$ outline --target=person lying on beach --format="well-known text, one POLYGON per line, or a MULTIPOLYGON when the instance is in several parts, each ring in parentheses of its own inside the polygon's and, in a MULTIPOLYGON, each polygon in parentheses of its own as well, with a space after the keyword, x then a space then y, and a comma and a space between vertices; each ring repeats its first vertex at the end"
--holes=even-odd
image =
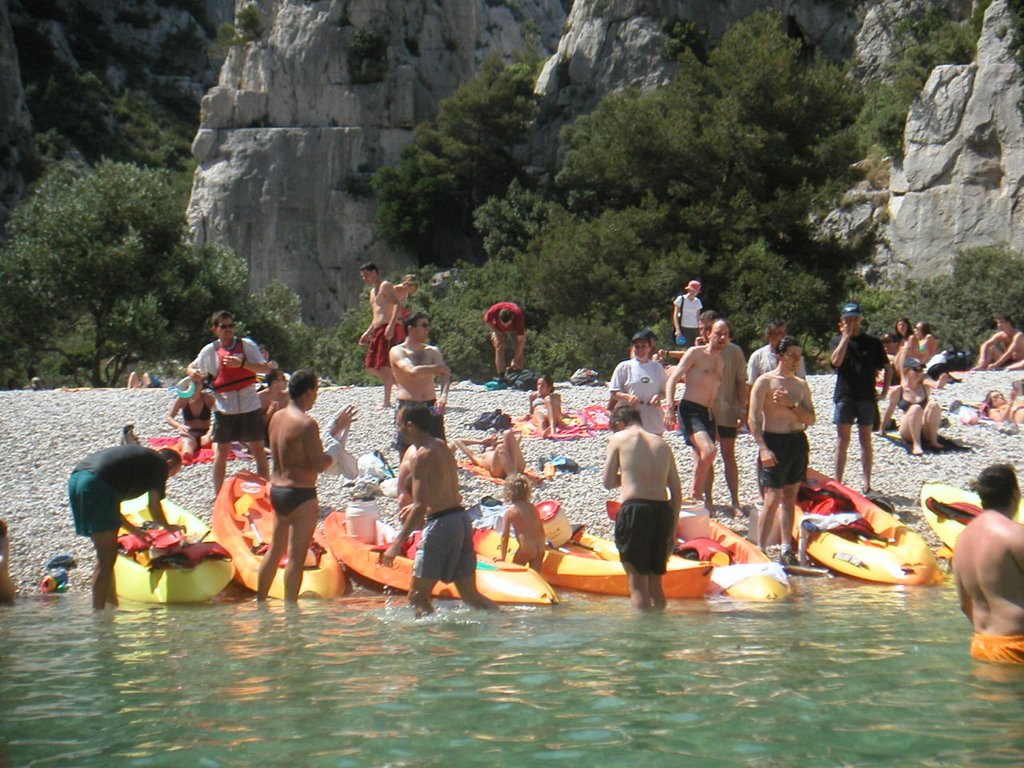
POLYGON ((938 431, 941 418, 941 408, 938 403, 929 397, 931 390, 939 386, 925 375, 923 363, 918 358, 908 357, 903 361, 900 386, 891 388, 889 395, 889 403, 878 429, 878 435, 884 436, 891 418, 898 407, 904 413, 899 426, 899 433, 904 442, 912 443, 912 455, 923 455, 922 438, 931 449, 941 449, 942 446, 938 439, 938 431))
POLYGON ((510 532, 514 527, 518 548, 513 557, 513 562, 519 565, 527 565, 539 573, 544 560, 546 536, 538 511, 531 501, 531 486, 530 479, 520 472, 512 475, 507 479, 505 487, 505 500, 511 503, 505 512, 498 560, 506 560, 510 532))
POLYGON ((563 416, 561 395, 555 391, 555 385, 553 379, 550 375, 543 375, 538 378, 536 391, 529 394, 531 422, 540 433, 542 437, 554 437, 558 429, 566 426, 563 416))
POLYGON ((1017 400, 1021 384, 1017 381, 1014 385, 1013 391, 1009 400, 999 390, 992 390, 988 392, 980 410, 982 415, 996 422, 1005 422, 1009 421, 1019 425, 1024 423, 1024 402, 1017 400))
POLYGON ((215 397, 207 390, 197 390, 192 397, 185 399, 176 396, 164 421, 181 436, 175 448, 186 462, 191 461, 201 449, 209 447, 212 441, 211 420, 215 397))
POLYGON ((472 463, 488 472, 493 478, 502 479, 525 470, 526 464, 519 441, 519 433, 510 429, 480 440, 456 439, 453 443, 454 447, 462 451, 472 463), (483 450, 475 451, 468 446, 483 445, 483 450))
POLYGON ((0 603, 12 602, 15 596, 16 590, 15 586, 9 574, 9 539, 7 526, 4 520, 0 518, 0 603))

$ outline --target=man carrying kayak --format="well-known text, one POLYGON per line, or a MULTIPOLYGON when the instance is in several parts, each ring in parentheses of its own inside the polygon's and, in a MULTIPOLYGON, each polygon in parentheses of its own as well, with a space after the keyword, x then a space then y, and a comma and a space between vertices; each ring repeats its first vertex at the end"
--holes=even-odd
POLYGON ((148 492, 148 504, 152 520, 168 530, 181 530, 180 526, 169 526, 162 507, 167 480, 181 469, 181 456, 172 449, 153 450, 137 445, 124 445, 98 451, 85 457, 75 466, 68 483, 68 492, 77 534, 91 537, 98 558, 92 580, 94 610, 102 610, 107 603, 117 606, 114 578, 114 566, 118 550, 117 536, 121 526, 145 540, 149 536, 148 532, 130 523, 120 513, 120 503, 148 492))
POLYGON ((608 489, 621 488, 622 505, 615 525, 615 542, 628 577, 632 605, 641 610, 664 610, 666 602, 662 581, 676 538, 676 530, 681 502, 681 488, 672 450, 662 438, 643 429, 639 410, 633 405, 622 405, 612 412, 609 424, 614 433, 610 438, 603 473, 603 484, 608 489))
POLYGON ((1020 502, 1020 491, 1014 468, 1007 464, 997 464, 983 469, 974 485, 984 511, 970 522, 957 541, 953 561, 957 590, 962 611, 972 623, 975 632, 971 647, 971 655, 976 659, 995 662, 1024 664, 1024 606, 1021 601, 1024 590, 1024 527, 1013 520, 1020 502))
POLYGON ((498 606, 478 592, 476 585, 476 557, 473 545, 473 532, 469 517, 462 505, 456 460, 443 440, 431 436, 431 409, 425 404, 416 403, 402 406, 397 413, 398 426, 403 442, 410 447, 403 458, 400 479, 400 493, 407 493, 412 502, 400 511, 404 520, 401 531, 383 554, 381 560, 383 565, 390 568, 409 536, 422 526, 423 534, 416 552, 409 602, 415 609, 417 618, 433 613, 431 594, 436 582, 454 583, 463 602, 474 608, 496 610, 498 606))

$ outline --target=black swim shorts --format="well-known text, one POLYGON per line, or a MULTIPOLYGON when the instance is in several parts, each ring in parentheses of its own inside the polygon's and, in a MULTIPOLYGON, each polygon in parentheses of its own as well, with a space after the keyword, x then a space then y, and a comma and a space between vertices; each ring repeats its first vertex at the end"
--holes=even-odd
POLYGON ((766 467, 759 463, 760 476, 759 480, 762 487, 776 489, 802 482, 806 477, 809 454, 809 447, 805 431, 796 431, 785 433, 764 433, 765 443, 775 456, 776 466, 766 467))
POLYGON ((639 574, 665 574, 668 558, 674 546, 677 517, 668 501, 638 500, 629 500, 622 503, 616 522, 614 536, 621 560, 631 566, 639 574))
POLYGON ((678 414, 679 426, 684 436, 687 445, 694 447, 692 436, 698 432, 704 432, 708 434, 712 441, 717 441, 718 437, 717 429, 713 414, 708 408, 697 403, 685 400, 680 400, 678 414))

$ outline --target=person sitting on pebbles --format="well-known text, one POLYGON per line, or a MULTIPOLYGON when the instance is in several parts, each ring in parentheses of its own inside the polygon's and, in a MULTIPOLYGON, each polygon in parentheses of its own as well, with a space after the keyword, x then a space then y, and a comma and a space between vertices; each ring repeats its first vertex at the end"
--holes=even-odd
POLYGON ((187 399, 176 396, 164 421, 181 436, 175 448, 186 463, 191 462, 202 448, 208 448, 212 441, 211 421, 214 404, 214 395, 208 390, 198 389, 187 399))
POLYGON ((15 596, 16 590, 15 586, 9 572, 9 539, 7 526, 4 520, 0 518, 0 603, 13 602, 15 596))
POLYGON ((554 379, 549 375, 543 375, 538 378, 536 391, 529 394, 531 423, 540 432, 542 437, 555 437, 557 430, 566 426, 563 416, 561 395, 555 391, 554 379))
POLYGON ((923 455, 922 438, 929 448, 942 450, 942 446, 938 439, 938 431, 941 419, 941 408, 938 403, 929 397, 930 390, 938 388, 938 384, 927 377, 924 372, 924 365, 918 358, 908 357, 903 361, 900 384, 889 391, 889 403, 877 432, 882 437, 886 432, 889 421, 898 407, 904 413, 899 426, 899 433, 904 442, 912 443, 912 454, 916 456, 923 455))
POLYGON ((519 441, 519 434, 514 430, 508 429, 480 440, 456 439, 450 447, 454 454, 456 448, 462 451, 472 463, 488 472, 494 479, 502 479, 525 470, 526 464, 519 441), (469 447, 473 445, 483 446, 483 450, 475 451, 469 447))

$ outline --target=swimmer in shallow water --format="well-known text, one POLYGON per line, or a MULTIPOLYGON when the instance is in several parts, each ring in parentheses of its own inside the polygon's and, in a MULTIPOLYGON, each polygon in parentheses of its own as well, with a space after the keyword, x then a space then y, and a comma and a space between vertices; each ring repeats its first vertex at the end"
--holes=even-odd
POLYGON ((974 485, 984 511, 968 524, 958 540, 953 559, 953 566, 961 609, 971 622, 975 632, 971 647, 971 655, 978 660, 1008 663, 1024 664, 1024 609, 1019 598, 1024 592, 1024 527, 1013 520, 1020 502, 1020 489, 1013 466, 998 463, 983 470, 974 485))

